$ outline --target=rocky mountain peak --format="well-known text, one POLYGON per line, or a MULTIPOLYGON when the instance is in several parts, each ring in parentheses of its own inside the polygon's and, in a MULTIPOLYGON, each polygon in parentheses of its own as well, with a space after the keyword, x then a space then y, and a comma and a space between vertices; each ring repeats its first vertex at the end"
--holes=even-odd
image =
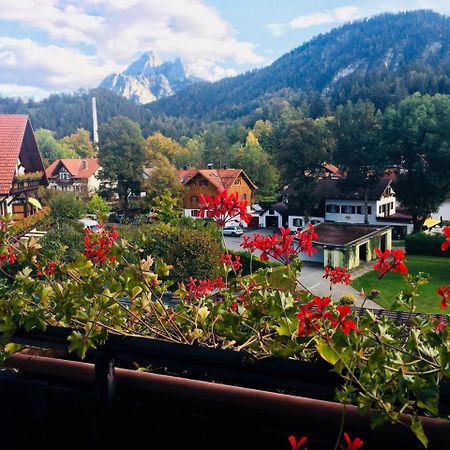
POLYGON ((170 96, 178 92, 193 83, 200 80, 195 78, 189 77, 186 73, 184 65, 180 58, 176 58, 175 60, 162 62, 156 52, 151 50, 142 54, 138 60, 132 62, 124 72, 117 74, 118 73, 108 75, 101 83, 99 87, 105 88, 110 90, 137 103, 146 104, 164 97, 170 96))
POLYGON ((151 50, 142 54, 139 59, 131 63, 128 67, 123 73, 126 75, 134 75, 145 74, 151 72, 153 72, 155 68, 161 66, 162 62, 158 54, 152 50, 151 50))

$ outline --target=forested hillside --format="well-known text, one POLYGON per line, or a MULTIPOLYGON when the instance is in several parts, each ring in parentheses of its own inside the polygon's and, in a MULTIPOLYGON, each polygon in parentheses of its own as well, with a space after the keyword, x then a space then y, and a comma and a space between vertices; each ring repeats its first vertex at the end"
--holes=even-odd
POLYGON ((92 97, 96 96, 99 123, 103 123, 115 116, 125 116, 140 124, 145 136, 157 131, 162 131, 165 135, 177 138, 184 136, 192 136, 204 130, 207 126, 206 122, 184 118, 169 117, 161 113, 153 113, 130 101, 108 90, 99 88, 88 91, 81 90, 73 94, 55 94, 41 101, 30 100, 26 102, 19 99, 0 98, 0 113, 17 114, 29 114, 34 128, 45 128, 53 131, 58 138, 71 134, 79 128, 92 130, 92 97))
MULTIPOLYGON (((383 109, 415 92, 426 93, 450 93, 450 18, 430 11, 417 11, 397 14, 386 14, 348 24, 317 37, 278 59, 271 66, 232 78, 227 78, 215 83, 200 83, 192 86, 172 97, 163 99, 148 106, 151 111, 171 115, 214 120, 236 118, 248 114, 265 103, 272 96, 278 97, 279 91, 289 89, 291 95, 303 94, 305 104, 317 109, 317 96, 324 96, 322 108, 361 98, 373 101, 376 107, 383 109)), ((312 115, 321 115, 325 111, 319 109, 312 115)))

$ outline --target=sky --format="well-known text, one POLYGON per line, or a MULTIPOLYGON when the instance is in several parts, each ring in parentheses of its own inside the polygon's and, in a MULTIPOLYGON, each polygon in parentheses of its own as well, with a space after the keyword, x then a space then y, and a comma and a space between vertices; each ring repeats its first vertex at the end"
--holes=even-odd
POLYGON ((60 0, 0 0, 0 95, 40 99, 56 92, 70 92, 82 88, 96 87, 104 77, 113 72, 121 72, 144 51, 155 50, 164 61, 181 56, 189 74, 211 81, 268 65, 281 56, 317 35, 348 22, 384 12, 393 12, 418 9, 430 9, 450 15, 450 0, 315 0, 60 0))

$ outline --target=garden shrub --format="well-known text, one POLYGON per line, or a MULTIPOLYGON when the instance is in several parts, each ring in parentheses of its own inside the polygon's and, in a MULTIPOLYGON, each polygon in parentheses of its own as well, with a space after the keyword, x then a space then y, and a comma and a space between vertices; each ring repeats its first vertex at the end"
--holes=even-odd
MULTIPOLYGON (((138 227, 128 226, 120 227, 119 235, 131 243, 139 246, 143 251, 141 257, 150 255, 162 259, 168 264, 173 265, 172 278, 176 282, 186 281, 190 277, 199 278, 209 278, 217 276, 219 269, 218 264, 222 251, 220 240, 206 227, 176 226, 159 222, 151 225, 142 225, 138 227)), ((128 252, 126 257, 131 262, 135 262, 139 256, 132 252, 128 252)))
POLYGON ((407 254, 423 255, 434 256, 445 256, 450 257, 450 253, 448 252, 445 253, 441 251, 441 245, 445 240, 445 236, 442 234, 428 234, 421 232, 406 236, 405 243, 405 249, 407 254))
POLYGON ((82 224, 75 221, 70 222, 64 222, 60 224, 56 224, 55 227, 51 228, 48 232, 39 242, 42 247, 42 252, 44 256, 50 260, 56 260, 64 262, 72 262, 76 260, 83 250, 83 244, 84 232, 82 224))
POLYGON ((51 219, 57 223, 68 222, 80 219, 85 212, 85 206, 83 202, 77 198, 74 194, 65 192, 57 192, 49 200, 49 204, 51 211, 51 219))

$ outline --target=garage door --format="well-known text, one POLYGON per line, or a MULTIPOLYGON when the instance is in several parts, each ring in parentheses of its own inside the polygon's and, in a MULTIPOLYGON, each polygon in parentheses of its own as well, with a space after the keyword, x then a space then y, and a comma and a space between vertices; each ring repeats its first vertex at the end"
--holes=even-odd
POLYGON ((278 220, 278 216, 266 216, 265 219, 265 227, 270 228, 278 228, 279 225, 278 220))
POLYGON ((312 254, 312 256, 307 255, 309 254, 303 253, 300 254, 301 260, 307 262, 311 262, 324 263, 324 251, 322 247, 315 247, 317 251, 312 254))

